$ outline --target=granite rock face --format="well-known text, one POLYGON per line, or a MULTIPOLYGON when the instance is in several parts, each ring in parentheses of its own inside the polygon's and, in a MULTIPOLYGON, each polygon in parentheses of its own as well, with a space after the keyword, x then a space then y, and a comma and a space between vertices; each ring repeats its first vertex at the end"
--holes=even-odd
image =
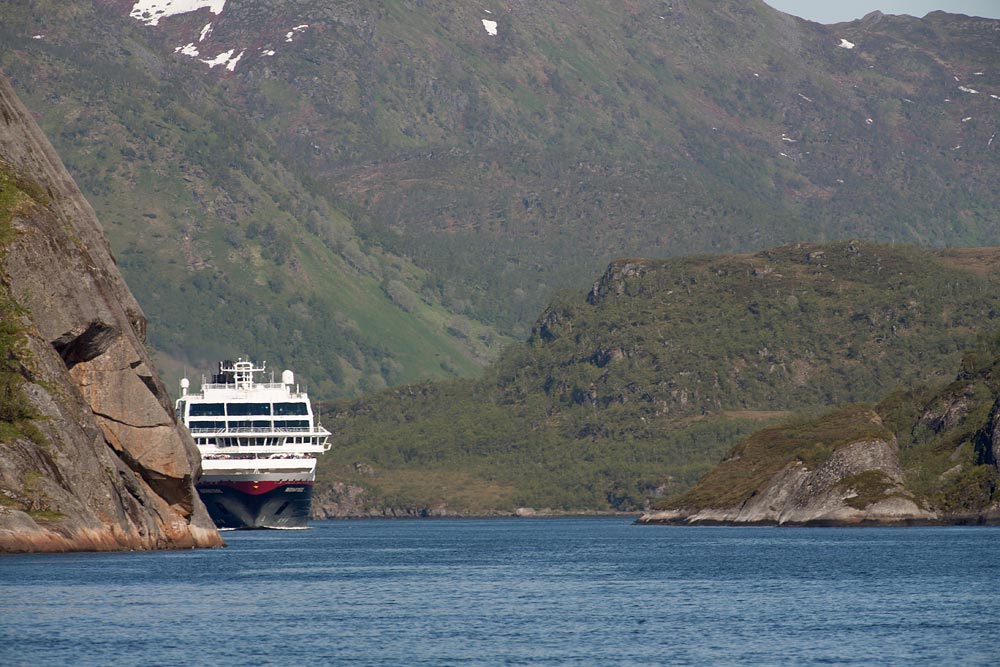
POLYGON ((639 521, 643 523, 817 525, 887 524, 933 521, 937 516, 921 508, 904 489, 895 441, 871 440, 855 442, 840 448, 821 466, 812 471, 801 461, 791 461, 758 493, 738 507, 701 508, 694 510, 679 509, 647 513, 639 521), (882 492, 876 501, 861 507, 853 506, 850 501, 860 495, 855 480, 866 474, 881 473, 882 492))
POLYGON ((193 442, 175 421, 167 393, 153 369, 145 347, 145 317, 121 277, 96 216, 55 153, 5 79, 0 76, 0 166, 31 186, 31 201, 17 207, 10 222, 14 234, 0 250, 0 289, 22 309, 20 325, 25 334, 23 391, 39 418, 32 421, 42 434, 41 442, 19 437, 0 443, 0 552, 181 548, 222 546, 222 541, 193 487, 200 472, 200 460, 193 442))
MULTIPOLYGON (((754 470, 763 466, 760 452, 780 446, 781 431, 763 432, 748 440, 746 447, 738 448, 712 473, 719 473, 707 483, 719 491, 716 496, 693 493, 681 496, 663 509, 643 515, 638 522, 690 525, 706 524, 801 525, 887 525, 940 522, 942 517, 926 508, 907 490, 899 460, 899 445, 873 410, 857 409, 847 413, 863 435, 848 436, 827 455, 818 458, 809 454, 809 443, 814 442, 815 432, 799 437, 806 446, 791 452, 780 466, 763 468, 767 472, 738 496, 726 496, 724 489, 754 475, 754 470)), ((835 431, 827 436, 838 437, 835 431)))

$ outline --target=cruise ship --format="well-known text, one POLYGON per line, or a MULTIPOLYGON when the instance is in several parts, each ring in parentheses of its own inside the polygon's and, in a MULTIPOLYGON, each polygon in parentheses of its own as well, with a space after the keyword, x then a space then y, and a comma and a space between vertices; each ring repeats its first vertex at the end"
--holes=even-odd
POLYGON ((203 474, 196 487, 215 524, 222 529, 272 528, 277 529, 305 528, 309 517, 317 455, 328 450, 330 433, 319 424, 306 393, 299 390, 291 370, 282 371, 280 382, 257 382, 257 375, 264 373, 266 364, 256 368, 252 362, 241 358, 235 362, 223 361, 209 383, 203 375, 200 393, 189 393, 190 383, 186 377, 180 381, 181 395, 175 405, 177 419, 188 428, 201 454, 203 474))

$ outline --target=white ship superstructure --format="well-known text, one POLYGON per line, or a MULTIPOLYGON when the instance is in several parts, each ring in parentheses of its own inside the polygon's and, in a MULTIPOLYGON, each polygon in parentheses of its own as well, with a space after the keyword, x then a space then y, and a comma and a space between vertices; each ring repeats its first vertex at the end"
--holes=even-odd
POLYGON ((201 453, 203 474, 197 488, 214 521, 220 528, 304 528, 308 517, 316 465, 316 455, 328 451, 330 433, 319 424, 306 393, 299 390, 291 371, 283 371, 280 382, 257 382, 255 376, 265 372, 265 364, 258 368, 250 361, 240 359, 236 362, 224 361, 210 383, 203 377, 200 393, 189 393, 190 382, 186 378, 181 381, 181 398, 176 401, 177 416, 188 428, 201 453))

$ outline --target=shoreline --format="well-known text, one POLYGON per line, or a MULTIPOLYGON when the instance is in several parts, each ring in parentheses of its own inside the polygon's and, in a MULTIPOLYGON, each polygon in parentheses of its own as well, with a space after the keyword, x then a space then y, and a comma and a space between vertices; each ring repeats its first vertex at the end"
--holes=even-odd
POLYGON ((953 515, 937 517, 863 518, 850 520, 838 519, 824 519, 820 518, 804 521, 789 521, 781 522, 774 520, 744 521, 731 521, 708 519, 689 521, 683 517, 661 518, 642 516, 635 521, 635 525, 648 526, 701 527, 706 526, 800 528, 870 528, 946 527, 950 526, 963 527, 1000 527, 1000 513, 983 513, 963 515, 953 515))
POLYGON ((458 520, 467 519, 548 519, 571 518, 634 518, 636 524, 645 512, 587 511, 576 512, 538 511, 532 513, 502 512, 498 511, 491 513, 428 513, 424 514, 416 513, 394 514, 357 514, 338 516, 311 517, 309 521, 328 521, 381 520, 391 521, 396 520, 414 521, 425 520, 452 519, 458 520))

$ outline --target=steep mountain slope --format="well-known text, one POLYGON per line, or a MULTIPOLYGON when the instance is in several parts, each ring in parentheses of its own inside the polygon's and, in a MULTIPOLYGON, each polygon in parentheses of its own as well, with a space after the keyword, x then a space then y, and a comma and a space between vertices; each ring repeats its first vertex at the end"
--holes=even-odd
POLYGON ((945 386, 924 386, 894 393, 873 409, 853 406, 820 417, 758 432, 737 446, 691 490, 665 501, 641 519, 645 523, 695 524, 700 523, 843 524, 868 523, 1000 523, 1000 336, 993 334, 965 356, 956 379, 945 386))
POLYGON ((299 366, 333 352, 314 381, 329 396, 430 375, 472 372, 467 358, 488 359, 496 345, 484 321, 522 338, 555 288, 578 285, 616 257, 754 250, 787 241, 861 237, 939 245, 998 244, 996 124, 1000 91, 998 22, 934 13, 922 19, 876 15, 829 28, 794 19, 753 0, 499 2, 487 7, 449 0, 206 1, 195 11, 170 15, 155 1, 96 0, 93 6, 35 0, 3 4, 3 61, 97 204, 130 280, 154 318, 153 344, 177 358, 193 347, 199 360, 221 351, 204 339, 216 331, 253 352, 302 348, 299 366), (215 312, 250 302, 229 326, 215 312), (310 297, 277 316, 305 285, 310 297))
POLYGON ((450 304, 510 325, 534 314, 553 286, 572 286, 618 256, 752 250, 786 241, 857 237, 939 244, 998 243, 993 181, 998 165, 994 144, 1000 84, 996 22, 934 13, 923 20, 877 16, 833 29, 792 19, 756 1, 504 3, 491 8, 452 2, 227 3, 219 15, 166 18, 148 32, 165 49, 183 44, 211 20, 211 35, 197 45, 208 55, 231 48, 248 49, 230 77, 253 114, 279 135, 287 157, 373 216, 373 234, 433 272, 450 304), (292 26, 303 26, 288 43, 281 38, 292 26), (495 36, 484 28, 483 19, 498 22, 495 36))
POLYGON ((94 213, 6 80, 0 77, 0 552, 180 548, 221 546, 221 540, 195 490, 194 481, 200 473, 200 459, 190 436, 176 424, 167 396, 144 347, 145 318, 118 272, 94 213))
POLYGON ((965 349, 1000 323, 1000 249, 936 252, 855 242, 784 246, 752 255, 691 257, 668 260, 623 260, 613 263, 588 294, 562 296, 541 315, 527 344, 510 346, 480 380, 402 387, 357 401, 329 406, 326 422, 337 443, 337 453, 320 462, 320 478, 329 487, 325 512, 511 511, 520 506, 581 510, 635 509, 693 484, 728 448, 760 426, 797 410, 813 411, 844 402, 875 401, 892 388, 944 380, 965 349))
POLYGON ((274 137, 248 120, 229 84, 203 78, 202 67, 152 50, 143 40, 143 26, 112 11, 79 3, 9 3, 2 8, 3 67, 15 76, 15 84, 50 133, 101 215, 124 272, 151 317, 151 335, 160 365, 177 378, 183 365, 208 372, 216 360, 248 353, 277 367, 294 367, 316 395, 350 395, 404 381, 474 373, 501 341, 489 328, 447 311, 423 286, 430 281, 426 272, 356 235, 350 220, 310 183, 308 172, 294 173, 283 165, 274 137))

